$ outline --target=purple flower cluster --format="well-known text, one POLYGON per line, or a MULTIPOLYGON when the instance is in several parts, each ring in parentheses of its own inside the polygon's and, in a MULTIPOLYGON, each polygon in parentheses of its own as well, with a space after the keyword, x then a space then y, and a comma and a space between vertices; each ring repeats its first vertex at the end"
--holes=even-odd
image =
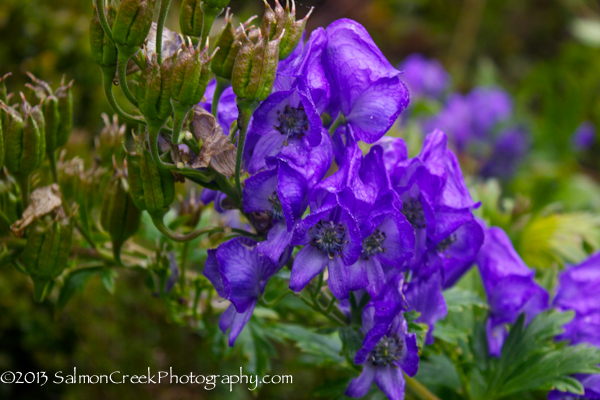
POLYGON ((430 98, 439 99, 449 87, 451 82, 451 78, 439 61, 434 59, 428 59, 420 54, 411 54, 400 64, 399 69, 404 72, 403 78, 409 89, 411 96, 415 98, 430 98))
MULTIPOLYGON (((244 168, 250 175, 243 184, 243 212, 268 222, 265 230, 266 240, 258 242, 237 237, 209 251, 204 274, 215 286, 220 296, 232 302, 221 318, 221 329, 228 332, 231 346, 250 317, 270 278, 285 265, 291 266, 289 288, 296 292, 302 291, 312 280, 322 274, 332 295, 341 302, 346 302, 354 291, 356 297, 367 296, 362 313, 363 346, 356 356, 354 363, 364 365, 362 374, 351 383, 346 394, 355 397, 363 396, 374 381, 390 399, 404 399, 404 373, 411 376, 417 372, 419 358, 415 335, 408 332, 403 313, 414 310, 420 313, 418 321, 429 324, 428 344, 433 341, 433 324, 447 314, 442 290, 453 285, 472 265, 484 240, 483 228, 474 220, 472 210, 478 206, 469 195, 456 157, 447 147, 447 136, 437 129, 426 137, 422 150, 415 158, 409 158, 404 140, 397 138, 382 138, 409 103, 408 89, 400 79, 400 72, 389 63, 363 27, 351 20, 338 20, 325 29, 315 30, 306 43, 301 43, 289 58, 279 63, 273 92, 255 111, 249 128, 244 151, 244 168), (372 144, 365 155, 358 142, 372 144), (332 119, 336 122, 327 128, 322 121, 332 119)), ((226 125, 232 116, 219 114, 219 120, 226 125)))

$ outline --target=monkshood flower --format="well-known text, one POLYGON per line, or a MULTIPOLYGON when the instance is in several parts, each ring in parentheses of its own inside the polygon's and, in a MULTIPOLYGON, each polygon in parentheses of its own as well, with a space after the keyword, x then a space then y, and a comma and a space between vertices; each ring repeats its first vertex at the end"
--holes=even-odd
POLYGON ((596 140, 596 130, 594 125, 589 121, 585 121, 579 125, 579 126, 571 136, 570 140, 573 147, 576 151, 582 151, 588 149, 593 146, 596 140))
POLYGON ((244 150, 245 167, 251 175, 266 167, 265 157, 275 156, 285 148, 292 144, 296 145, 300 144, 315 147, 321 143, 322 137, 322 124, 321 119, 309 94, 303 84, 299 83, 292 89, 273 93, 258 107, 253 116, 244 150))
POLYGON ((364 366, 360 376, 352 380, 345 394, 351 397, 358 398, 364 396, 369 390, 374 381, 387 397, 392 400, 404 400, 405 382, 403 372, 412 377, 417 373, 419 362, 419 352, 415 333, 407 333, 407 324, 401 312, 405 307, 401 292, 402 280, 394 277, 388 286, 384 299, 380 301, 371 301, 364 309, 362 315, 362 330, 365 335, 362 348, 356 354, 355 363, 364 366))
POLYGON ((240 211, 228 208, 224 208, 222 204, 227 203, 227 196, 222 192, 204 188, 200 196, 200 200, 205 206, 213 202, 214 202, 213 206, 215 211, 219 214, 223 224, 225 226, 238 229, 251 230, 250 225, 242 222, 242 216, 240 211))
POLYGON ((286 59, 279 61, 277 73, 273 88, 273 92, 290 90, 297 85, 300 79, 308 91, 318 113, 321 114, 326 108, 329 103, 330 97, 330 86, 321 61, 321 57, 326 41, 325 29, 319 28, 311 33, 309 41, 304 45, 304 40, 302 40, 292 54, 286 59))
POLYGON ((429 59, 420 54, 412 54, 404 59, 399 69, 404 72, 403 79, 408 87, 411 97, 417 98, 421 98, 425 97, 437 99, 447 90, 450 84, 450 77, 440 62, 434 59, 429 59))
POLYGON ((472 220, 465 223, 449 236, 436 244, 435 249, 435 255, 440 258, 443 265, 443 290, 452 287, 473 265, 484 240, 484 232, 480 224, 476 220, 472 220))
POLYGON ((325 32, 327 40, 321 59, 331 87, 331 98, 328 110, 333 119, 341 113, 346 121, 354 138, 369 143, 373 143, 382 137, 396 120, 401 111, 405 109, 409 102, 408 90, 399 77, 400 72, 393 67, 378 48, 366 30, 357 22, 346 19, 341 19, 330 24, 325 32))
POLYGON ((418 156, 412 159, 401 161, 385 156, 386 161, 395 163, 394 167, 388 166, 390 173, 390 178, 396 192, 402 200, 402 212, 415 230, 416 240, 414 256, 411 262, 412 272, 430 274, 433 270, 421 268, 422 260, 428 249, 428 243, 439 243, 446 239, 462 225, 473 219, 472 209, 478 207, 480 203, 476 203, 472 200, 465 183, 456 157, 447 147, 447 137, 442 131, 436 130, 425 138, 422 150, 418 156))
POLYGON ((569 400, 582 399, 595 400, 600 399, 600 374, 592 375, 583 375, 574 375, 574 378, 580 381, 585 390, 584 394, 580 395, 572 393, 567 392, 567 393, 556 390, 552 390, 548 395, 548 400, 569 400))
POLYGON ((447 307, 442 292, 442 271, 436 271, 427 276, 414 276, 406 286, 405 291, 406 299, 409 305, 409 310, 418 312, 421 314, 416 322, 426 323, 429 327, 425 343, 430 344, 434 343, 433 332, 435 323, 447 316, 447 307))
POLYGON ((336 298, 340 299, 349 298, 347 267, 357 261, 363 250, 363 243, 358 223, 352 212, 356 209, 356 199, 350 189, 345 189, 337 193, 331 193, 324 190, 318 191, 318 199, 311 200, 311 213, 300 222, 295 229, 291 245, 304 245, 295 257, 290 279, 290 289, 297 292, 301 290, 316 276, 327 268, 329 276, 327 281, 329 289, 336 298))
POLYGON ((535 272, 527 267, 515 250, 509 238, 501 228, 495 227, 485 228, 485 236, 484 243, 477 258, 477 262, 490 308, 490 316, 486 324, 486 332, 488 341, 489 351, 492 356, 499 356, 505 339, 509 335, 505 324, 513 324, 521 313, 525 313, 527 323, 543 310, 547 309, 549 297, 548 292, 534 281, 535 272))
POLYGON ((575 318, 564 327, 565 332, 556 338, 560 340, 568 340, 570 344, 589 343, 600 347, 600 253, 597 253, 578 265, 570 267, 560 274, 556 296, 553 302, 553 306, 562 311, 575 310, 575 318))
POLYGON ((221 317, 219 323, 220 329, 225 333, 229 328, 229 345, 233 346, 238 336, 252 315, 256 304, 259 298, 263 294, 268 281, 287 261, 289 253, 284 255, 281 263, 273 263, 270 259, 260 256, 257 250, 257 242, 243 237, 233 239, 221 244, 217 249, 209 249, 204 271, 204 275, 212 282, 219 296, 229 300, 231 304, 221 317))
MULTIPOLYGON (((218 112, 218 116, 217 120, 222 128, 225 135, 229 134, 231 125, 238 118, 238 111, 236 103, 236 97, 231 86, 230 85, 222 94, 219 100, 218 112)), ((204 96, 205 98, 203 102, 199 103, 204 109, 210 112, 212 108, 213 98, 216 85, 216 80, 212 80, 207 87, 204 96)))
POLYGON ((259 254, 268 257, 272 262, 277 263, 284 251, 289 246, 292 239, 294 227, 304 212, 308 204, 308 184, 303 175, 288 165, 286 161, 271 158, 266 160, 273 168, 259 172, 246 180, 243 192, 243 205, 245 213, 257 212, 266 214, 271 220, 271 227, 268 233, 266 241, 259 243, 257 247, 259 254))
POLYGON ((519 161, 525 156, 529 148, 528 132, 522 127, 517 126, 507 128, 501 131, 497 136, 492 146, 491 156, 488 157, 480 171, 480 175, 485 178, 496 177, 503 179, 507 179, 514 175, 518 166, 519 161))

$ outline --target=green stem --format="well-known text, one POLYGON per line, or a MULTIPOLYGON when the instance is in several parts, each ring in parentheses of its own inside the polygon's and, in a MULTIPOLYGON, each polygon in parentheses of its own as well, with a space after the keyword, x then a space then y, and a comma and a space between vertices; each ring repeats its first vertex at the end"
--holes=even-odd
POLYGON ((50 169, 52 177, 54 183, 58 183, 58 177, 56 160, 56 156, 54 151, 52 151, 47 153, 48 161, 49 161, 50 169))
POLYGON ((201 1, 200 6, 203 12, 203 22, 202 35, 199 41, 198 46, 198 50, 204 46, 209 35, 213 24, 215 20, 223 11, 223 9, 216 9, 213 7, 207 6, 201 1))
POLYGON ((151 215, 152 220, 155 226, 161 233, 169 238, 174 241, 181 242, 188 242, 195 239, 200 236, 204 234, 209 234, 215 233, 224 232, 224 228, 215 227, 200 229, 185 235, 181 235, 173 231, 165 225, 163 219, 163 215, 151 215))
POLYGON ((334 134, 338 127, 344 124, 346 124, 346 119, 344 115, 340 112, 340 113, 336 119, 332 124, 329 129, 329 132, 330 136, 334 134))
POLYGON ((231 84, 229 80, 220 77, 216 77, 216 85, 215 90, 213 96, 211 111, 212 114, 218 122, 218 107, 220 99, 223 93, 231 84))
POLYGON ((235 204, 237 208, 241 209, 242 205, 240 200, 240 196, 235 187, 231 183, 227 177, 221 174, 217 173, 215 177, 215 181, 219 188, 219 190, 226 194, 229 199, 235 204))
POLYGON ((180 266, 180 281, 181 293, 183 294, 185 287, 185 275, 187 258, 189 247, 189 242, 185 242, 183 245, 180 266))
POLYGON ((239 97, 235 99, 238 106, 239 115, 238 117, 239 137, 236 157, 235 180, 236 185, 240 198, 242 195, 242 189, 240 177, 241 173, 245 141, 249 123, 253 113, 259 105, 259 102, 255 100, 246 100, 239 97))
POLYGON ((415 379, 404 374, 404 377, 406 381, 406 384, 410 391, 417 397, 422 400, 441 400, 433 394, 423 385, 415 379))
POLYGON ((233 125, 233 130, 232 128, 230 132, 231 138, 231 143, 234 144, 236 143, 236 139, 239 128, 236 120, 232 125, 233 125))
POLYGON ((164 163, 160 157, 158 142, 158 135, 161 129, 162 124, 152 121, 148 121, 148 131, 150 147, 151 153, 153 160, 159 168, 171 170, 176 169, 176 165, 164 163))
POLYGON ((325 313, 330 314, 334 307, 337 299, 334 297, 332 297, 330 302, 326 310, 325 309, 325 313))
POLYGON ((158 18, 157 22, 156 41, 156 51, 158 64, 162 66, 162 35, 171 0, 161 0, 160 5, 160 9, 158 18))
POLYGON ((172 101, 174 114, 173 119, 173 129, 172 133, 171 140, 174 144, 180 144, 183 139, 182 133, 184 121, 186 117, 190 110, 189 108, 185 108, 179 103, 175 101, 172 101))
POLYGON ((127 66, 129 59, 139 51, 139 48, 132 49, 126 46, 117 45, 118 53, 117 70, 119 82, 122 91, 128 100, 136 107, 138 107, 138 102, 129 89, 127 79, 127 66))
POLYGON ((193 320, 197 322, 197 318, 198 314, 197 311, 198 305, 203 287, 203 286, 196 282, 195 287, 196 285, 196 290, 193 305, 193 320))
POLYGON ((121 118, 127 122, 138 124, 147 124, 144 120, 139 119, 123 111, 116 101, 112 90, 113 80, 116 71, 112 68, 102 68, 103 76, 103 84, 105 95, 109 103, 112 108, 121 118))
POLYGON ((289 294, 293 294, 294 292, 288 289, 287 289, 281 293, 275 298, 273 300, 269 301, 266 300, 264 294, 261 298, 261 303, 265 306, 269 307, 273 307, 279 303, 283 298, 289 294))
POLYGON ((14 237, 7 236, 9 237, 0 237, 0 243, 6 244, 9 245, 9 248, 24 248, 26 245, 27 241, 28 240, 14 237))
POLYGON ((28 207, 29 203, 30 195, 30 174, 24 175, 18 174, 20 175, 15 176, 18 185, 20 189, 22 203, 24 211, 28 207))
POLYGON ((337 325, 341 326, 345 326, 346 324, 333 315, 329 314, 325 314, 322 308, 316 306, 310 301, 304 297, 300 293, 299 297, 304 303, 312 309, 316 311, 337 325))
POLYGON ((105 1, 103 0, 94 0, 94 4, 101 24, 106 35, 112 43, 113 41, 112 31, 107 19, 105 11, 105 5, 104 7, 105 1))

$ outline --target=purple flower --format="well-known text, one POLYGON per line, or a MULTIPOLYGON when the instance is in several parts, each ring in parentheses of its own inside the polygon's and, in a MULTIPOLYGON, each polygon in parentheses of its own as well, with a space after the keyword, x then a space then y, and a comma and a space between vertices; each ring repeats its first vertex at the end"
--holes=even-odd
POLYGON ((327 267, 329 276, 327 283, 332 293, 337 299, 349 298, 349 279, 346 266, 353 264, 361 254, 363 249, 362 239, 357 221, 353 214, 356 207, 356 200, 350 189, 346 189, 338 193, 332 193, 321 191, 322 197, 318 201, 311 204, 311 213, 297 225, 292 241, 292 245, 305 245, 295 257, 290 280, 290 290, 301 291, 310 281, 327 267))
POLYGON ((565 326, 565 332, 559 336, 557 340, 567 340, 573 345, 581 343, 589 343, 600 347, 600 253, 597 253, 578 265, 570 267, 560 274, 556 297, 553 302, 553 306, 562 311, 575 310, 575 318, 565 326))
POLYGON ((568 400, 583 399, 596 400, 600 399, 600 374, 592 375, 583 375, 574 375, 574 377, 580 381, 586 392, 582 395, 575 394, 567 392, 561 392, 557 390, 552 390, 548 395, 548 400, 568 400))
POLYGON ((517 126, 508 128, 502 131, 495 140, 491 154, 481 169, 480 174, 483 178, 496 177, 507 179, 514 175, 518 166, 519 162, 525 155, 529 147, 528 134, 526 130, 522 127, 517 126))
POLYGON ((511 117, 513 110, 512 100, 509 94, 501 88, 495 87, 477 87, 468 94, 468 100, 471 104, 473 128, 475 134, 481 137, 492 130, 499 123, 507 120, 511 117))
POLYGON ((504 342, 508 334, 505 324, 513 324, 521 313, 525 313, 527 323, 537 315, 548 307, 548 293, 534 281, 535 271, 529 269, 518 255, 506 233, 501 228, 491 227, 486 229, 484 243, 477 258, 477 262, 490 308, 490 316, 486 325, 489 351, 492 356, 499 356, 504 342))
POLYGON ((345 393, 346 395, 356 398, 364 396, 369 390, 374 381, 389 399, 396 400, 404 399, 405 382, 403 372, 412 377, 418 372, 419 352, 415 333, 407 333, 407 324, 400 311, 404 308, 401 291, 402 282, 396 278, 389 283, 385 298, 381 301, 372 301, 364 308, 362 316, 362 330, 365 334, 362 348, 358 352, 355 358, 355 364, 364 364, 363 370, 358 378, 353 379, 345 393))
POLYGON ((423 131, 429 132, 435 129, 439 129, 447 133, 455 147, 460 151, 464 151, 473 138, 477 136, 473 131, 473 126, 471 122, 472 114, 471 104, 465 96, 458 94, 452 94, 448 99, 443 109, 435 116, 423 122, 423 131))
POLYGON ((434 342, 433 333, 435 323, 447 316, 447 307, 442 292, 442 271, 437 271, 426 277, 414 277, 406 286, 406 299, 410 309, 418 312, 421 314, 416 321, 426 323, 429 327, 425 344, 431 344, 434 342))
POLYGON ((439 98, 449 86, 450 82, 450 77, 440 62, 434 59, 428 59, 420 54, 411 54, 403 61, 399 68, 404 72, 403 78, 409 88, 410 94, 414 97, 424 97, 439 98))
POLYGON ((307 91, 299 85, 290 90, 272 93, 258 108, 253 115, 244 150, 245 166, 249 173, 253 174, 263 169, 266 165, 265 157, 275 156, 291 144, 315 147, 321 143, 322 137, 322 123, 319 115, 307 91))
POLYGON ((334 118, 340 113, 344 116, 356 140, 373 143, 382 137, 396 120, 401 111, 405 109, 409 102, 408 90, 399 78, 400 72, 390 64, 364 28, 356 22, 345 18, 332 23, 326 30, 327 42, 323 51, 322 61, 331 86, 331 100, 329 106, 330 113, 334 118))
POLYGON ((442 259, 444 275, 443 284, 443 289, 451 288, 473 265, 484 240, 484 233, 482 228, 474 219, 463 224, 453 233, 445 239, 437 243, 435 249, 438 256, 442 259))
POLYGON ((209 249, 203 274, 213 283, 220 297, 230 300, 231 304, 220 318, 219 325, 224 334, 230 328, 229 339, 229 345, 233 346, 236 339, 251 316, 259 297, 263 294, 268 281, 281 267, 287 261, 287 257, 283 257, 282 262, 278 264, 271 261, 267 258, 259 255, 256 242, 247 238, 235 238, 222 244, 216 249, 209 249))
POLYGON ((297 221, 303 214, 307 206, 308 187, 306 180, 303 176, 284 161, 276 159, 268 159, 268 163, 273 165, 272 169, 262 171, 246 180, 243 192, 243 206, 246 213, 256 212, 265 214, 272 219, 272 225, 268 233, 268 240, 257 245, 258 253, 270 258, 272 262, 277 263, 281 255, 289 245, 292 239, 294 227, 297 221))
MULTIPOLYGON (((222 94, 219 100, 218 113, 218 122, 223 129, 223 132, 227 135, 229 134, 231 125, 238 117, 238 111, 236 101, 236 97, 231 86, 230 85, 222 94)), ((212 80, 207 87, 204 96, 206 101, 199 104, 206 110, 210 112, 211 111, 214 93, 216 86, 216 80, 212 80)))
POLYGON ((570 140, 573 147, 576 151, 582 151, 591 148, 594 144, 596 140, 596 130, 594 125, 589 121, 585 121, 579 125, 579 126, 571 136, 570 140))

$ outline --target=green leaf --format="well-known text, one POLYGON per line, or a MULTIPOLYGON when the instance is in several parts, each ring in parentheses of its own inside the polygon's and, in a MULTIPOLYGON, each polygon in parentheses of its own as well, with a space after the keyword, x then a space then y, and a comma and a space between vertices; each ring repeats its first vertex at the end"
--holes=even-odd
POLYGON ((446 355, 434 355, 420 362, 418 373, 415 378, 429 388, 432 387, 447 387, 455 391, 458 391, 462 385, 458 372, 452 361, 446 355))
POLYGON ((444 323, 442 321, 435 325, 435 328, 433 332, 433 336, 437 339, 442 340, 450 344, 457 345, 459 340, 466 341, 468 340, 468 330, 448 324, 444 323))
POLYGON ((357 352, 359 351, 362 346, 363 337, 358 330, 351 327, 344 327, 339 329, 339 336, 342 343, 342 353, 349 361, 353 362, 357 352))
POLYGON ((114 270, 110 269, 104 269, 101 274, 101 279, 104 286, 110 294, 114 294, 115 288, 115 278, 117 274, 114 270))
POLYGON ((69 273, 65 279, 64 284, 60 292, 56 305, 57 311, 62 311, 71 297, 77 293, 81 293, 84 287, 89 280, 89 279, 98 274, 100 274, 104 271, 104 267, 94 267, 88 268, 77 269, 69 273))
POLYGON ((566 377, 561 377, 552 382, 553 389, 558 390, 562 392, 569 392, 583 395, 585 392, 585 390, 581 383, 576 379, 569 376, 564 376, 566 377))
POLYGON ((340 364, 346 360, 340 355, 342 351, 342 343, 338 334, 334 333, 326 335, 319 334, 314 331, 299 325, 289 324, 278 324, 269 328, 268 334, 272 339, 280 341, 284 339, 290 340, 296 343, 296 346, 303 352, 315 356, 315 360, 320 364, 329 363, 340 364))
POLYGON ((266 331, 256 318, 252 318, 247 325, 238 338, 243 353, 247 359, 247 363, 244 367, 249 373, 263 376, 271 370, 271 366, 270 359, 276 356, 276 350, 268 339, 266 331))
POLYGON ((423 348, 428 331, 429 328, 427 324, 423 323, 411 322, 407 324, 407 329, 409 333, 415 333, 417 338, 417 344, 420 350, 423 348))
POLYGON ((457 287, 452 288, 444 291, 443 293, 448 312, 461 312, 465 309, 472 309, 473 307, 488 308, 486 301, 480 297, 477 293, 457 287))

